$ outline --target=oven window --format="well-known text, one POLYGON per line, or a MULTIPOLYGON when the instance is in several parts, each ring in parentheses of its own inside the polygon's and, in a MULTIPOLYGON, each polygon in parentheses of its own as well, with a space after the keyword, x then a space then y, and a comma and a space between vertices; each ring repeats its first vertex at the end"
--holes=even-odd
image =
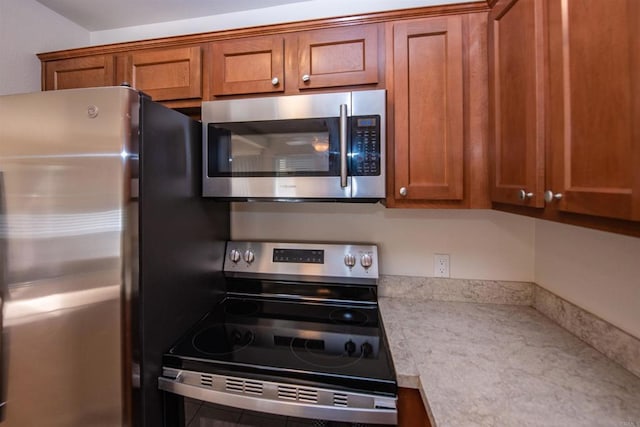
POLYGON ((331 118, 248 122, 240 122, 208 125, 208 176, 244 176, 248 177, 281 176, 339 176, 339 118, 331 118))

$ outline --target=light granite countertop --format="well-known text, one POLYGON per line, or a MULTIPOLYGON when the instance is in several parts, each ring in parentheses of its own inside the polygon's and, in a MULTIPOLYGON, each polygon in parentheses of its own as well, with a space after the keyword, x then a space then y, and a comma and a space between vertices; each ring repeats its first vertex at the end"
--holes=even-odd
POLYGON ((419 388, 430 417, 437 427, 496 426, 529 426, 570 427, 575 426, 640 427, 640 379, 557 325, 534 309, 526 306, 436 301, 424 301, 400 298, 380 297, 379 304, 400 387, 419 388))

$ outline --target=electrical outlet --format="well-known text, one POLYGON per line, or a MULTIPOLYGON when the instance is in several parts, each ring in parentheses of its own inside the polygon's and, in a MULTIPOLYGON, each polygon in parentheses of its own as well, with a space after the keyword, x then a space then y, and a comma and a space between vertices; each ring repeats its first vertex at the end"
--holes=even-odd
POLYGON ((434 277, 450 277, 450 254, 434 254, 434 277))

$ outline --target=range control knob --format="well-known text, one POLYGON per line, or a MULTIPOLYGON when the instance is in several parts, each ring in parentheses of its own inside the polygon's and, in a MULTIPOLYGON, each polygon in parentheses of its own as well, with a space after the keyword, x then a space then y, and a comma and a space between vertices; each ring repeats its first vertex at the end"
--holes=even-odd
POLYGON ((351 340, 347 341, 349 342, 346 342, 344 347, 346 352, 350 357, 356 351, 356 347, 355 343, 351 340))
POLYGON ((235 329, 231 332, 230 336, 230 340, 233 345, 237 345, 241 344, 243 338, 241 332, 236 329, 235 329))
POLYGON ((235 263, 239 262, 241 258, 241 254, 239 250, 236 249, 232 249, 229 253, 229 259, 234 263, 235 263))
POLYGON ((245 346, 249 344, 253 341, 254 337, 253 333, 248 330, 243 333, 235 328, 230 335, 230 340, 232 345, 236 345, 245 346))
POLYGON ((372 346, 370 343, 366 342, 361 345, 362 358, 363 357, 365 358, 372 354, 373 350, 372 346))
POLYGON ((366 254, 366 253, 361 256, 360 262, 363 268, 367 269, 372 266, 373 260, 370 254, 366 254))
POLYGON ((253 251, 250 249, 249 249, 244 252, 244 260, 249 264, 250 264, 255 260, 255 256, 253 251))
POLYGON ((345 255, 344 260, 345 265, 351 268, 356 265, 356 258, 353 254, 349 253, 345 255))

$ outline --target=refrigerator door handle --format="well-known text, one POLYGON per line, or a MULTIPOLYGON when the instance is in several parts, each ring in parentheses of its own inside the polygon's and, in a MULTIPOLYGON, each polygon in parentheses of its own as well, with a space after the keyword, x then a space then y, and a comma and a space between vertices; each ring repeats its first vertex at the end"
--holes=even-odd
POLYGON ((8 227, 6 215, 7 214, 5 197, 4 172, 0 170, 0 424, 6 419, 6 398, 8 382, 7 374, 8 374, 7 366, 6 347, 4 331, 4 302, 8 293, 7 285, 8 267, 7 241, 9 237, 8 234, 8 227))

